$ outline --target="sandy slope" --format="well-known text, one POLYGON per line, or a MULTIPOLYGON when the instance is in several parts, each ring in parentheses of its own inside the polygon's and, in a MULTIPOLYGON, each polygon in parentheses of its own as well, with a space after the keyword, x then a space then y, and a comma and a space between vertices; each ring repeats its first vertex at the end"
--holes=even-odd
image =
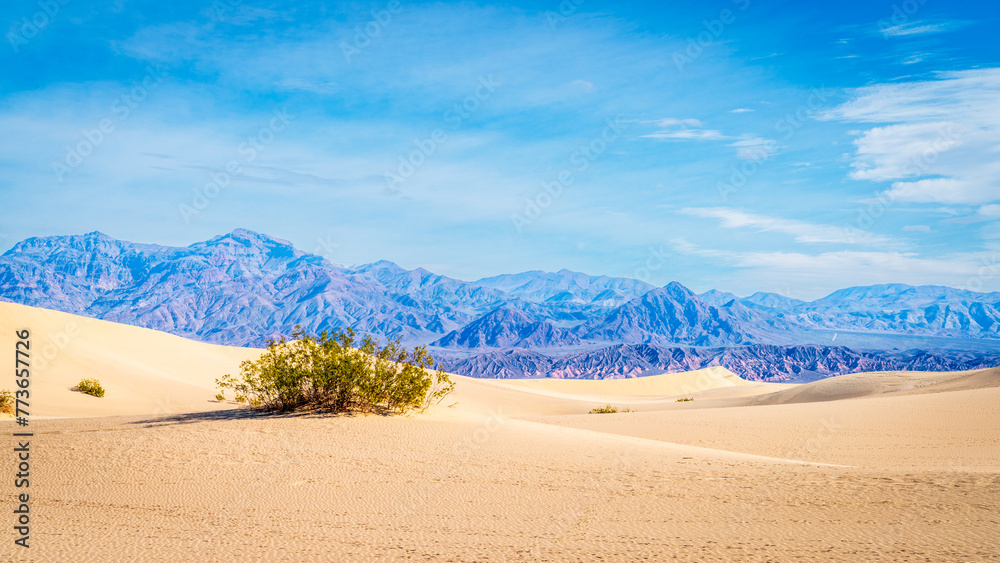
MULTIPOLYGON (((201 411, 233 407, 213 401, 216 391, 214 379, 226 373, 237 372, 241 361, 258 357, 261 352, 250 349, 209 345, 150 330, 4 302, 0 302, 0 355, 13 354, 17 331, 30 329, 32 350, 32 415, 66 417, 123 415, 201 411), (97 378, 106 390, 106 396, 100 399, 71 390, 83 378, 97 378)), ((0 388, 12 387, 8 382, 0 382, 0 388)))
MULTIPOLYGON (((485 381, 458 377, 456 393, 424 413, 407 417, 355 416, 263 416, 210 401, 215 377, 233 369, 253 351, 204 345, 140 329, 0 303, 0 347, 12 351, 11 332, 26 325, 44 343, 75 322, 78 332, 36 377, 35 413, 89 418, 33 420, 32 464, 33 528, 31 551, 13 548, 9 525, 0 558, 18 561, 355 561, 388 560, 465 561, 719 560, 764 561, 892 560, 995 561, 1000 540, 1000 431, 996 407, 1000 394, 1000 369, 956 374, 862 374, 797 386, 747 383, 720 369, 626 381, 485 381), (97 375, 109 390, 106 399, 87 398, 67 389, 83 375, 97 375), (606 415, 585 414, 606 401, 640 411, 606 415)), ((0 476, 15 473, 13 457, 0 456, 0 476)), ((10 507, 15 491, 4 476, 3 503, 10 507)), ((16 428, 0 421, 0 433, 16 428)))

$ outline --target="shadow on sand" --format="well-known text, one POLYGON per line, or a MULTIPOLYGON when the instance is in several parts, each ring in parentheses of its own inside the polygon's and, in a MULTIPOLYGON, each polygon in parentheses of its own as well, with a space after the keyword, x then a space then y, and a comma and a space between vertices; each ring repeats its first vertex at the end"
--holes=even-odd
MULTIPOLYGON (((225 410, 185 413, 157 416, 140 420, 131 421, 129 424, 154 427, 217 421, 232 421, 254 419, 286 419, 319 418, 338 420, 363 416, 354 412, 339 412, 323 409, 318 409, 281 412, 260 411, 244 407, 225 410)), ((366 416, 378 415, 373 413, 366 416)))

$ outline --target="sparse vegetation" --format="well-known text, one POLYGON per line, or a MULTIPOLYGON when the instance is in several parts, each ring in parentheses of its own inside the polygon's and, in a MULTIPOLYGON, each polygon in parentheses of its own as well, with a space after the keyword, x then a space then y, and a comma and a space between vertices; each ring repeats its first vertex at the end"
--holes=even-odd
POLYGON ((215 397, 216 400, 221 403, 225 401, 225 396, 224 392, 219 392, 215 397))
POLYGON ((693 398, 679 398, 681 399, 677 399, 676 402, 684 402, 693 401, 693 398))
POLYGON ((0 413, 11 414, 15 414, 15 400, 14 396, 10 390, 0 390, 0 413))
POLYGON ((589 414, 601 414, 620 413, 618 412, 624 413, 633 412, 627 408, 619 410, 618 407, 608 404, 607 405, 600 407, 592 409, 589 414))
POLYGON ((297 328, 292 341, 273 342, 257 361, 243 361, 239 379, 229 374, 215 381, 220 388, 234 390, 236 401, 264 410, 287 411, 299 408, 327 409, 335 412, 352 411, 388 413, 402 413, 414 408, 423 408, 452 391, 454 386, 447 374, 439 370, 431 371, 433 361, 424 347, 418 347, 411 352, 401 346, 397 338, 381 346, 367 335, 357 343, 352 330, 330 334, 326 332, 314 337, 297 328))
POLYGON ((80 381, 80 382, 75 389, 76 390, 89 395, 100 398, 104 397, 105 393, 105 389, 101 385, 97 379, 85 379, 80 381))

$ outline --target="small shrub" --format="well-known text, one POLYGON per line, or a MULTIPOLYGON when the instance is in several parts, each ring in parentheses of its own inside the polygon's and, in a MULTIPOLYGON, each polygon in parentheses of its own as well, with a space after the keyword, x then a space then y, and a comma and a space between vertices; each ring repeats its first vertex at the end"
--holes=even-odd
POLYGON ((101 385, 97 379, 83 379, 77 386, 75 390, 100 398, 105 396, 105 390, 101 385))
POLYGON ((0 390, 0 413, 13 414, 15 413, 15 398, 11 391, 7 390, 0 390))
POLYGON ((219 392, 215 397, 216 400, 221 403, 225 401, 225 396, 224 392, 219 392))
POLYGON ((693 401, 693 398, 679 398, 681 399, 677 399, 676 402, 682 402, 693 401))
POLYGON ((592 409, 589 414, 604 414, 617 413, 621 412, 623 413, 634 412, 629 409, 624 409, 620 410, 616 407, 612 405, 608 404, 604 406, 592 409))
POLYGON ((410 409, 423 408, 441 399, 455 387, 447 374, 439 370, 429 371, 434 362, 424 347, 418 347, 411 352, 401 346, 399 339, 390 340, 382 347, 367 335, 356 344, 354 333, 349 329, 343 333, 323 333, 316 338, 297 328, 292 342, 272 342, 257 361, 243 361, 239 379, 229 374, 215 381, 221 389, 234 389, 237 401, 264 410, 288 411, 302 407, 327 409, 336 412, 348 411, 402 413, 410 409))

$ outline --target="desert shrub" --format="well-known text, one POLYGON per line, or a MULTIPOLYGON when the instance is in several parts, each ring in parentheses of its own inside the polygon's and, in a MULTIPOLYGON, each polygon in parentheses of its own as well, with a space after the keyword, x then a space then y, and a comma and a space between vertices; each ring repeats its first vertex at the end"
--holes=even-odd
POLYGON ((439 370, 432 371, 433 360, 424 347, 418 347, 411 352, 401 346, 398 339, 388 341, 383 347, 367 335, 356 343, 353 331, 326 333, 314 337, 297 329, 293 341, 272 342, 258 360, 242 362, 239 379, 229 374, 215 381, 221 389, 234 389, 238 401, 263 410, 287 411, 302 407, 328 409, 334 411, 390 412, 401 413, 413 408, 423 408, 450 392, 454 386, 447 374, 439 370))
POLYGON ((674 402, 682 402, 693 401, 693 398, 681 398, 679 399, 678 399, 674 402))
POLYGON ((225 396, 224 392, 219 392, 215 397, 216 400, 221 403, 225 401, 225 396))
POLYGON ((75 390, 97 397, 104 397, 105 393, 105 389, 101 385, 97 379, 85 379, 80 381, 75 390))
POLYGON ((627 413, 632 412, 629 408, 622 409, 618 409, 618 407, 608 404, 607 405, 600 407, 592 409, 588 414, 600 414, 623 413, 627 413))
POLYGON ((14 396, 10 390, 0 390, 0 413, 14 414, 15 410, 15 400, 14 396))

